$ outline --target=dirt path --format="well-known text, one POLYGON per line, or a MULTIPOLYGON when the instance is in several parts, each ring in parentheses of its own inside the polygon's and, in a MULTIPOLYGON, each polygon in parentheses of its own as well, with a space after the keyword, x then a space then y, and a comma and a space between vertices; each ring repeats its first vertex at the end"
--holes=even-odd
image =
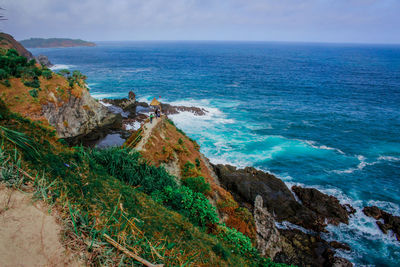
POLYGON ((157 125, 162 121, 163 117, 155 119, 153 119, 152 123, 148 122, 143 125, 142 130, 143 128, 142 138, 136 146, 135 149, 138 151, 144 150, 144 146, 147 142, 151 135, 151 133, 155 127, 157 125))
POLYGON ((0 183, 0 266, 81 266, 71 255, 67 255, 66 251, 60 240, 61 227, 56 221, 55 216, 49 215, 48 211, 49 207, 40 201, 32 203, 31 194, 22 192, 7 188, 0 183))

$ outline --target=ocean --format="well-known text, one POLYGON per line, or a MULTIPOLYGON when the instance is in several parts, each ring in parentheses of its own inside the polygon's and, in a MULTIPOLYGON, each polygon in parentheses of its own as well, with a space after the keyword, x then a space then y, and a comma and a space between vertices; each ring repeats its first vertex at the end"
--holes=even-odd
POLYGON ((282 179, 290 186, 295 184, 315 188, 339 198, 342 203, 348 203, 357 209, 357 213, 351 217, 349 225, 328 226, 329 233, 322 236, 328 240, 338 240, 348 243, 352 248, 351 252, 339 251, 339 255, 348 259, 357 265, 395 266, 400 264, 400 244, 392 234, 386 235, 381 232, 373 219, 366 216, 361 211, 364 206, 375 205, 395 215, 400 215, 400 46, 381 45, 243 42, 99 42, 97 47, 30 49, 35 55, 46 54, 57 69, 66 68, 79 70, 89 77, 87 81, 93 96, 97 98, 116 98, 127 97, 129 90, 134 91, 139 99, 148 101, 155 97, 166 103, 204 107, 209 113, 205 116, 199 117, 187 112, 172 116, 173 121, 191 137, 199 142, 202 152, 214 163, 224 163, 240 167, 251 166, 273 173, 282 179))

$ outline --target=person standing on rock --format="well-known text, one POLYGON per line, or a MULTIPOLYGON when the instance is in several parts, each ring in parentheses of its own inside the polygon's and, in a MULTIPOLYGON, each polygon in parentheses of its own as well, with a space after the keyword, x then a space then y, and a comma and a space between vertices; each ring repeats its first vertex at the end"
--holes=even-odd
POLYGON ((152 123, 154 115, 153 114, 152 112, 150 115, 150 123, 152 123))

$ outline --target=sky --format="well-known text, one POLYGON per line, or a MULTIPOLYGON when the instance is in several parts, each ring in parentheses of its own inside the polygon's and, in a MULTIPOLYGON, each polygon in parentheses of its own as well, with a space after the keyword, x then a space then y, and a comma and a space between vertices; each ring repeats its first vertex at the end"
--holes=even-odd
POLYGON ((0 0, 0 7, 6 9, 1 12, 9 20, 0 22, 0 30, 11 34, 18 40, 34 37, 48 38, 52 37, 77 38, 92 41, 155 40, 227 40, 250 41, 277 41, 355 43, 400 43, 400 0, 61 0, 0 0))

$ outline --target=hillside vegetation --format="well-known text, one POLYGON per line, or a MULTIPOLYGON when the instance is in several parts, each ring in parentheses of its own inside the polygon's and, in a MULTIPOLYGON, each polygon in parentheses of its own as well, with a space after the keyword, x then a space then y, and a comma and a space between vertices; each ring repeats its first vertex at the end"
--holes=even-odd
MULTIPOLYGON (((1 165, 0 180, 8 186, 21 189, 28 187, 34 188, 37 197, 43 199, 62 213, 65 230, 64 237, 66 243, 79 254, 88 265, 141 265, 147 262, 172 266, 182 265, 209 266, 282 266, 259 256, 249 237, 226 225, 219 217, 217 211, 208 199, 216 187, 206 172, 204 162, 190 156, 191 151, 199 146, 191 140, 192 147, 188 150, 187 161, 181 166, 184 178, 183 182, 171 175, 159 163, 155 164, 131 148, 112 148, 103 150, 80 147, 69 147, 57 138, 55 129, 41 120, 35 121, 29 118, 41 113, 35 113, 45 95, 51 93, 67 94, 66 98, 82 89, 82 76, 78 73, 66 73, 56 74, 21 57, 14 50, 7 50, 0 56, 2 78, 0 108, 0 153, 1 165)), ((189 146, 186 138, 176 140, 177 149, 185 152, 189 146)), ((165 126, 177 131, 171 123, 165 122, 165 126)), ((164 156, 161 152, 154 157, 164 156)))

